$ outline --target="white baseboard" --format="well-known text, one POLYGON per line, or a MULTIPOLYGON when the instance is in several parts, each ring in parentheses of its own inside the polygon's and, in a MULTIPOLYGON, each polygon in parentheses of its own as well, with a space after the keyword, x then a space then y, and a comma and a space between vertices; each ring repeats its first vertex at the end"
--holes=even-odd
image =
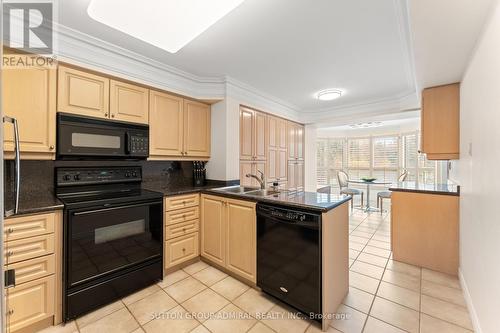
POLYGON ((482 333, 478 317, 473 304, 472 299, 461 269, 459 268, 458 274, 460 283, 463 291, 464 296, 468 310, 472 323, 474 330, 474 332, 478 333, 482 333))

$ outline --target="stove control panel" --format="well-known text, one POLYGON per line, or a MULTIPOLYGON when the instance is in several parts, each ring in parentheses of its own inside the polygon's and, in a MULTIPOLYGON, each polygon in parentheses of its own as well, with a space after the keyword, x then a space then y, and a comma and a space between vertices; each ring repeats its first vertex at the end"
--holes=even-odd
POLYGON ((82 185, 93 185, 132 182, 140 182, 142 179, 142 171, 141 167, 114 167, 104 168, 98 167, 100 168, 60 168, 56 169, 56 181, 58 187, 82 185))

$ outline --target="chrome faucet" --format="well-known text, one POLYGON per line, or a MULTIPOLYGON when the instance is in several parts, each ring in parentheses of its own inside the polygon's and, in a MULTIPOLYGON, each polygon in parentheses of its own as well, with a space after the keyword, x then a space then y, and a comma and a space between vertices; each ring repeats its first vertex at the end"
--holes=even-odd
POLYGON ((262 171, 258 170, 257 171, 260 175, 260 177, 256 175, 248 173, 247 175, 246 173, 246 177, 251 177, 256 179, 259 183, 262 190, 266 189, 266 185, 264 173, 262 171))

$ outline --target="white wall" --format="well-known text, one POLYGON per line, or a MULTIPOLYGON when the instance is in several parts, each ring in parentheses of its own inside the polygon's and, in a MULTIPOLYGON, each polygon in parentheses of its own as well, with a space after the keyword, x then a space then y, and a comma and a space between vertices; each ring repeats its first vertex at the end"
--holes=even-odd
POLYGON ((460 114, 461 158, 452 170, 451 177, 461 183, 460 212, 460 269, 476 332, 495 333, 500 331, 500 220, 498 210, 498 202, 500 198, 500 180, 498 169, 500 161, 500 9, 498 1, 496 7, 484 32, 464 76, 461 86, 461 109, 460 114))

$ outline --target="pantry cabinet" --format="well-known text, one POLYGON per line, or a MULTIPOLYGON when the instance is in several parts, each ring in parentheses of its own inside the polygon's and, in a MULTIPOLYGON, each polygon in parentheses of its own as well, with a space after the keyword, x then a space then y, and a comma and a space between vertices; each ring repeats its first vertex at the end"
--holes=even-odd
MULTIPOLYGON (((2 104, 4 115, 17 119, 19 131, 20 149, 22 159, 50 160, 55 158, 56 122, 56 69, 36 67, 28 69, 7 68, 2 70, 3 81, 2 88, 3 97, 2 104)), ((9 159, 14 158, 14 149, 15 145, 13 125, 9 123, 4 123, 4 158, 9 159)))
POLYGON ((459 83, 452 84, 424 89, 422 93, 421 132, 421 151, 427 155, 427 159, 432 160, 444 160, 459 159, 459 137, 460 129, 459 121, 460 87, 459 83))
POLYGON ((249 281, 255 283, 256 281, 256 220, 255 203, 247 201, 231 199, 212 195, 202 195, 201 202, 201 256, 208 260, 249 281))
POLYGON ((268 126, 269 140, 267 156, 266 170, 267 182, 274 182, 283 183, 287 181, 287 135, 286 128, 287 122, 283 119, 268 115, 268 126))
POLYGON ((110 80, 110 118, 117 120, 138 123, 148 124, 149 112, 148 108, 149 106, 149 90, 146 88, 132 84, 114 80, 110 80))
POLYGON ((304 126, 293 122, 288 122, 287 126, 288 140, 288 160, 299 160, 304 161, 304 126))
POLYGON ((244 107, 240 107, 240 160, 266 160, 267 139, 268 139, 266 118, 266 114, 244 107))
POLYGON ((288 161, 288 170, 287 189, 291 191, 304 191, 304 161, 288 161))
POLYGON ((183 99, 183 98, 157 91, 150 91, 150 105, 149 109, 150 129, 150 159, 164 159, 167 157, 172 157, 176 159, 198 159, 205 160, 210 157, 211 123, 211 117, 210 106, 197 102, 183 99))
POLYGON ((240 160, 240 186, 246 186, 259 187, 260 185, 256 179, 252 177, 246 177, 247 174, 252 174, 261 177, 259 172, 265 172, 266 168, 266 164, 265 161, 250 161, 240 160))

